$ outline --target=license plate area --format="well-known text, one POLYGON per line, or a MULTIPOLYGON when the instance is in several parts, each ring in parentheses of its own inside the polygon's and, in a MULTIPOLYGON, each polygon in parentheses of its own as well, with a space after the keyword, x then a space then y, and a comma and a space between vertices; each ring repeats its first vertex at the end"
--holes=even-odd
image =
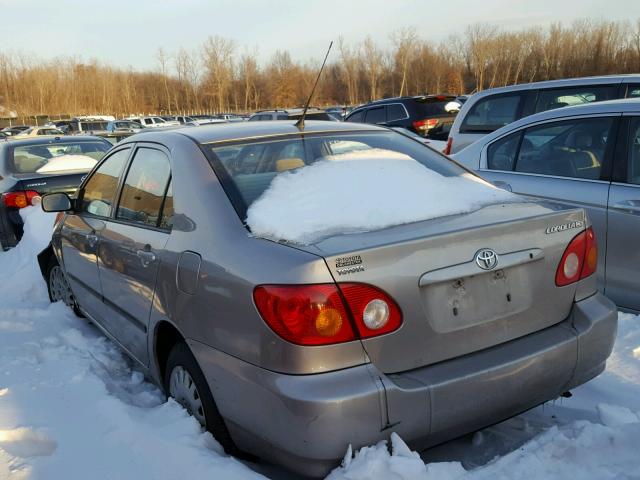
POLYGON ((530 279, 522 265, 516 267, 495 270, 430 284, 421 287, 421 297, 426 317, 434 330, 439 333, 445 333, 495 321, 502 318, 511 316, 528 309, 531 305, 531 291, 530 279))

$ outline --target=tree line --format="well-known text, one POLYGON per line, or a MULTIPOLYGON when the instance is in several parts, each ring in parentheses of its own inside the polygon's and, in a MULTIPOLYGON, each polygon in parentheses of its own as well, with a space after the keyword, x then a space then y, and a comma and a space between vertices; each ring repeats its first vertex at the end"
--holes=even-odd
MULTIPOLYGON (((548 26, 511 31, 485 24, 471 25, 463 32, 436 43, 420 37, 414 27, 395 31, 384 47, 371 36, 354 44, 338 39, 317 90, 314 105, 355 105, 379 98, 430 93, 471 93, 489 88, 518 83, 579 76, 640 72, 640 20, 620 22, 584 19, 567 26, 559 23, 548 26)), ((210 36, 195 50, 178 49, 170 52, 160 48, 156 54, 156 68, 149 71, 119 68, 94 60, 87 62, 73 56, 45 60, 18 53, 0 52, 0 118, 14 111, 18 116, 44 114, 115 114, 201 112, 251 111, 266 108, 289 107, 303 105, 314 81, 320 61, 295 61, 287 50, 280 50, 265 60, 260 53, 221 36, 210 36)))

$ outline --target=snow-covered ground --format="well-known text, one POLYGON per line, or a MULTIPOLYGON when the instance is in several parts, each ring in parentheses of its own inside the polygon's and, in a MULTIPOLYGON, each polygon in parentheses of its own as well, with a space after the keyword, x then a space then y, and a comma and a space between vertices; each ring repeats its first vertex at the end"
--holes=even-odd
MULTIPOLYGON (((27 222, 25 238, 15 249, 0 254, 0 479, 142 479, 205 479, 296 478, 277 468, 242 463, 221 453, 219 445, 174 401, 166 402, 160 391, 144 379, 114 345, 87 322, 76 317, 60 304, 50 305, 34 258, 51 231, 52 217, 32 208, 24 210, 27 222)), ((605 374, 573 391, 573 397, 556 401, 475 434, 417 454, 408 449, 399 437, 391 435, 390 446, 379 444, 345 456, 345 467, 334 470, 329 479, 553 479, 640 479, 640 318, 621 313, 618 340, 605 374)))

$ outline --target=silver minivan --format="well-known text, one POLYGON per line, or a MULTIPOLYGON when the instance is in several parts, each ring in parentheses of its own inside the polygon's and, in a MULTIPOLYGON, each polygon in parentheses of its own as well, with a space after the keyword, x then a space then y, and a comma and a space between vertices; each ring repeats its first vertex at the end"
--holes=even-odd
POLYGON ((631 98, 640 97, 640 75, 636 74, 565 79, 522 84, 486 90, 475 94, 466 101, 457 116, 450 131, 445 152, 452 155, 486 135, 518 119, 537 113, 562 107, 621 98, 631 98))
POLYGON ((601 290, 621 308, 637 312, 640 310, 640 251, 636 246, 640 235, 640 99, 634 100, 618 100, 558 109, 527 117, 502 128, 455 154, 453 158, 496 185, 516 193, 585 208, 593 224, 600 247, 599 252, 599 282, 601 290))

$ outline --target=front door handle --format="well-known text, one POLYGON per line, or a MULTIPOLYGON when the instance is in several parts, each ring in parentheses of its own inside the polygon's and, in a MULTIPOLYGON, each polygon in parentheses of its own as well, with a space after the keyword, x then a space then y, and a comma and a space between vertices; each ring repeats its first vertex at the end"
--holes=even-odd
POLYGON ((156 261, 156 255, 154 252, 146 250, 137 250, 136 255, 137 253, 137 256, 140 260, 143 267, 147 267, 152 263, 156 261))
POLYGON ((623 211, 634 214, 640 214, 640 200, 623 200, 625 201, 620 201, 613 204, 612 206, 614 209, 623 211))

